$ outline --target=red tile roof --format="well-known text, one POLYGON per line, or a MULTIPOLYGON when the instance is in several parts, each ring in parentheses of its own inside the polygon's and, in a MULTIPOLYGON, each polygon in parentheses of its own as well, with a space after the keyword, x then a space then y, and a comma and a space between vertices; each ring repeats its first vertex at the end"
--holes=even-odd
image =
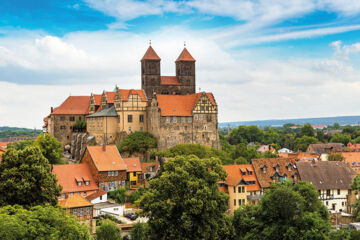
POLYGON ((156 172, 158 169, 160 165, 159 162, 147 162, 145 163, 141 163, 141 168, 143 173, 145 173, 150 172, 150 168, 153 168, 153 171, 151 172, 156 172))
POLYGON ((74 208, 81 207, 92 206, 93 204, 80 195, 78 194, 73 194, 75 195, 71 195, 66 199, 62 199, 58 201, 60 206, 63 208, 74 208))
POLYGON ((222 166, 227 173, 228 175, 225 182, 227 185, 234 186, 238 185, 239 183, 242 179, 247 182, 250 181, 255 181, 254 185, 246 185, 247 191, 257 191, 261 190, 259 183, 256 177, 255 172, 252 165, 250 164, 243 164, 239 165, 235 164, 236 165, 224 165, 222 166), (251 171, 252 175, 248 175, 251 171), (242 172, 244 172, 244 176, 242 172))
POLYGON ((177 76, 161 76, 161 85, 181 85, 177 76))
POLYGON ((176 62, 181 61, 190 61, 194 62, 196 61, 191 55, 185 47, 177 59, 176 62))
POLYGON ((141 61, 146 60, 161 60, 160 58, 157 54, 152 47, 153 46, 149 46, 149 47, 141 60, 141 61))
MULTIPOLYGON (((139 95, 142 101, 147 101, 147 99, 143 91, 139 89, 119 89, 120 91, 122 101, 128 101, 130 95, 132 94, 139 95)), ((108 103, 114 103, 116 92, 106 92, 108 103)), ((95 105, 98 105, 98 107, 101 103, 101 99, 102 95, 100 94, 93 94, 95 101, 95 105)))
POLYGON ((51 115, 63 115, 70 114, 81 115, 85 115, 89 113, 89 106, 90 96, 69 96, 59 107, 55 108, 51 115))
POLYGON ((140 160, 139 158, 124 158, 125 165, 127 166, 127 172, 141 172, 142 170, 140 160))
POLYGON ((107 194, 107 192, 103 190, 99 189, 101 190, 99 190, 96 192, 86 197, 87 200, 90 201, 91 201, 103 195, 107 194))
POLYGON ((103 146, 87 146, 87 148, 94 163, 98 171, 111 171, 122 170, 126 170, 126 167, 123 159, 118 151, 117 147, 114 145, 107 145, 105 151, 103 150, 103 146))
POLYGON ((341 154, 344 158, 344 161, 347 162, 350 167, 360 167, 360 152, 341 152, 341 154))
MULTIPOLYGON (((203 93, 194 93, 196 94, 184 95, 157 95, 156 98, 157 96, 158 105, 161 110, 161 115, 164 116, 192 116, 192 111, 195 105, 203 93)), ((213 93, 206 93, 210 100, 213 105, 216 106, 216 103, 212 94, 213 93)))
POLYGON ((79 164, 54 165, 53 164, 53 168, 52 172, 56 175, 58 180, 58 184, 62 186, 63 188, 62 192, 64 193, 79 192, 97 190, 98 188, 91 174, 89 166, 85 163, 81 163, 79 164), (76 179, 82 181, 81 186, 78 186, 76 179), (85 184, 84 180, 89 180, 91 184, 87 185, 85 184))
POLYGON ((269 158, 265 159, 252 159, 252 165, 256 173, 257 178, 261 187, 263 188, 267 188, 275 181, 271 178, 274 176, 285 177, 290 180, 294 180, 299 181, 300 179, 298 171, 296 165, 296 160, 293 158, 269 158), (264 167, 267 171, 262 171, 264 167), (286 168, 290 165, 290 169, 286 168), (275 170, 278 166, 278 171, 275 170))

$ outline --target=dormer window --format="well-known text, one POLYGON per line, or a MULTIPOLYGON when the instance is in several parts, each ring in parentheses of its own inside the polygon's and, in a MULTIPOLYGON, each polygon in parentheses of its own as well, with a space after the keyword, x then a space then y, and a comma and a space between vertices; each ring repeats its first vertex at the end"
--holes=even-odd
POLYGON ((253 174, 252 171, 250 171, 248 172, 250 176, 253 174))
POLYGON ((265 165, 261 168, 263 173, 266 173, 267 169, 267 166, 265 165))
POLYGON ((89 185, 91 183, 89 181, 85 181, 85 185, 89 185))
POLYGON ((289 171, 292 171, 292 165, 290 163, 287 167, 288 172, 289 171))
POLYGON ((278 172, 279 172, 279 168, 280 168, 279 164, 276 164, 274 167, 275 171, 278 172))
POLYGON ((82 186, 82 182, 80 181, 78 181, 77 184, 78 186, 82 186))

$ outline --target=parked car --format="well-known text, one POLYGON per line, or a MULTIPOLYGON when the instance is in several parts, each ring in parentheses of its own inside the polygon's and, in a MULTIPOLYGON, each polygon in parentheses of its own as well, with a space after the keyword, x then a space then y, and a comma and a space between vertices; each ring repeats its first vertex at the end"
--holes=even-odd
POLYGON ((135 214, 133 213, 128 213, 124 215, 125 217, 130 219, 131 220, 135 220, 136 218, 135 214))

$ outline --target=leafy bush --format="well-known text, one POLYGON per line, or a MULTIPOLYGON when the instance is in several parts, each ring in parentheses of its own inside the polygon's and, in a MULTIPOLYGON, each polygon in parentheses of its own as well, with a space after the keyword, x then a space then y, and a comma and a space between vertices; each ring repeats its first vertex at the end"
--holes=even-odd
POLYGON ((148 149, 157 147, 156 139, 149 133, 148 132, 136 131, 137 132, 130 133, 118 146, 119 151, 122 152, 126 152, 130 154, 135 153, 133 152, 145 153, 148 149))
POLYGON ((108 192, 108 197, 112 199, 117 203, 120 204, 124 204, 126 199, 126 193, 127 189, 125 188, 119 188, 113 191, 108 192))
POLYGON ((100 226, 96 228, 96 239, 99 240, 120 240, 122 239, 121 234, 121 230, 117 226, 112 223, 108 221, 103 221, 100 226))

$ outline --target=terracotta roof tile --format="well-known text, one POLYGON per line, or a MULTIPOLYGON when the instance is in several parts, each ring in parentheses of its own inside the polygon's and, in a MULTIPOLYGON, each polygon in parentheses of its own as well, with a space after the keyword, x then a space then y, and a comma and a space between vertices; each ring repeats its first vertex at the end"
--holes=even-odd
POLYGON ((69 96, 59 107, 55 108, 51 115, 65 115, 70 114, 81 115, 85 115, 89 113, 89 106, 90 96, 69 96))
POLYGON ((314 163, 310 162, 298 162, 297 165, 300 176, 303 181, 311 182, 318 189, 350 189, 350 185, 352 181, 356 174, 356 172, 344 162, 330 161, 322 161, 314 163))
POLYGON ((153 172, 156 172, 158 169, 160 165, 159 166, 159 162, 151 162, 147 163, 141 163, 141 168, 143 173, 149 172, 151 167, 155 168, 154 169, 153 172))
POLYGON ((71 195, 66 199, 62 199, 58 201, 60 206, 63 208, 74 208, 81 207, 92 206, 93 204, 80 195, 78 194, 73 194, 75 195, 71 195))
POLYGON ((87 200, 90 201, 91 201, 103 195, 107 194, 107 192, 103 190, 99 189, 101 190, 99 190, 96 192, 86 197, 87 200))
POLYGON ((85 163, 81 163, 79 164, 53 165, 53 169, 52 172, 56 175, 58 180, 58 184, 63 187, 62 193, 80 192, 93 190, 97 190, 98 188, 91 174, 89 166, 85 163), (84 180, 89 180, 91 184, 87 185, 85 184, 84 180), (78 186, 76 179, 82 182, 81 186, 78 186))
POLYGON ((348 163, 349 163, 350 168, 351 167, 360 167, 360 152, 341 152, 341 154, 344 158, 344 161, 348 163))
POLYGON ((126 167, 124 161, 121 156, 116 146, 114 145, 107 145, 105 151, 103 151, 103 146, 87 146, 87 148, 94 163, 98 171, 109 171, 122 170, 126 170, 126 167))
POLYGON ((181 61, 190 61, 194 62, 196 61, 191 55, 185 47, 177 59, 176 62, 181 61))
POLYGON ((127 172, 141 172, 142 170, 140 160, 139 158, 124 158, 124 161, 127 168, 127 172))
POLYGON ((252 159, 252 165, 255 171, 257 179, 258 179, 259 183, 262 188, 266 188, 270 187, 270 186, 273 181, 272 176, 276 175, 276 172, 280 177, 284 177, 286 173, 286 177, 290 180, 294 180, 293 176, 297 175, 297 181, 299 181, 301 177, 298 177, 298 171, 296 167, 296 160, 293 158, 268 158, 266 159, 252 159), (288 170, 287 166, 291 165, 291 171, 288 170), (265 172, 262 170, 264 166, 266 167, 266 171, 265 172), (275 168, 278 166, 278 173, 275 168))
POLYGON ((234 186, 238 185, 238 183, 242 180, 246 181, 246 182, 250 181, 254 181, 255 183, 256 184, 246 186, 248 192, 249 191, 257 191, 261 190, 259 183, 256 177, 255 172, 252 165, 250 164, 243 164, 239 165, 235 164, 236 165, 224 165, 222 166, 227 173, 227 177, 225 182, 227 185, 234 186), (249 175, 250 172, 252 172, 252 175, 249 175), (242 174, 243 171, 245 175, 242 174))
MULTIPOLYGON (((182 95, 157 95, 156 98, 157 96, 158 105, 161 110, 161 115, 164 116, 192 116, 192 111, 195 105, 203 93, 194 93, 196 94, 182 95)), ((212 94, 213 93, 206 93, 210 100, 213 105, 216 106, 216 103, 212 94)))
POLYGON ((161 83, 161 85, 181 85, 177 76, 162 76, 160 77, 161 83))
POLYGON ((141 61, 146 60, 161 60, 160 58, 157 54, 152 47, 153 46, 149 46, 149 47, 141 60, 141 61))

